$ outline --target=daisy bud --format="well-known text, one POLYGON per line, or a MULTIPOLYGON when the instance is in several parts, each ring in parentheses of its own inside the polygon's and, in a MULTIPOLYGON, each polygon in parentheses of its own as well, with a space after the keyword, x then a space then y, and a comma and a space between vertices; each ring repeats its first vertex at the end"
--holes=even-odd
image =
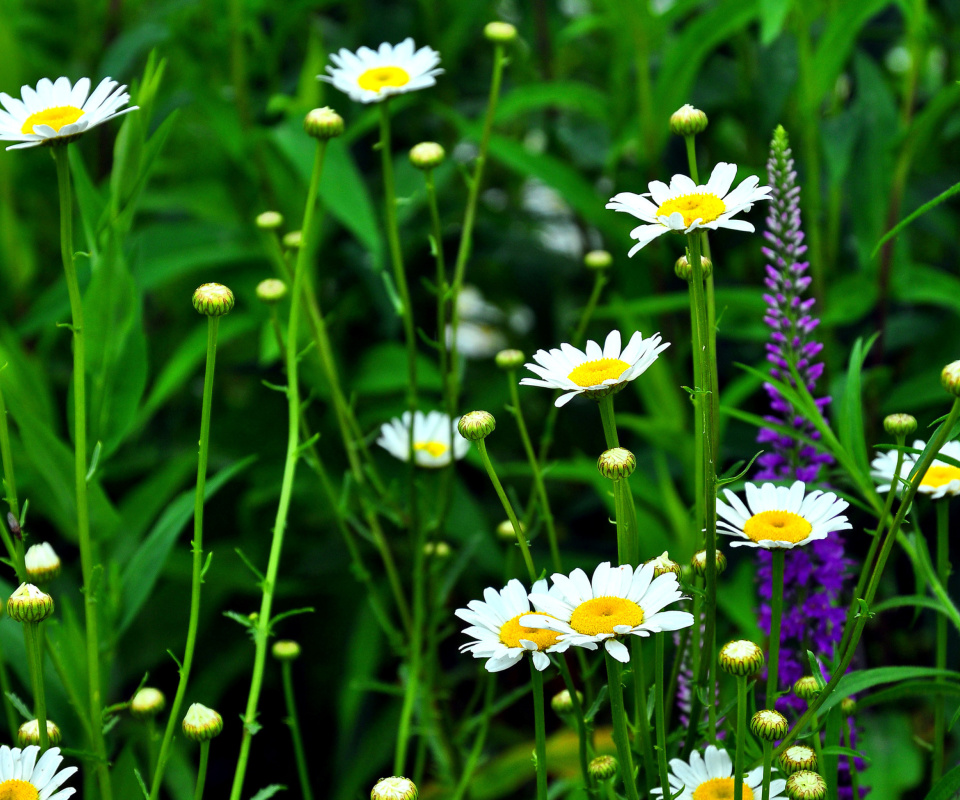
POLYGON ((671 133, 685 137, 700 134, 707 128, 708 119, 705 113, 689 104, 686 104, 671 115, 669 124, 671 133))
MULTIPOLYGON (((701 550, 694 554, 691 562, 691 566, 695 574, 700 577, 706 576, 706 550, 701 550)), ((716 553, 716 560, 717 574, 721 574, 726 569, 727 563, 727 559, 721 551, 717 548, 716 553)))
POLYGON ((681 573, 681 568, 679 564, 670 559, 667 551, 665 551, 658 557, 645 562, 654 566, 654 578, 658 577, 669 572, 674 573, 679 580, 681 573))
MULTIPOLYGON (((510 520, 504 520, 497 526, 496 533, 498 538, 505 541, 514 542, 516 541, 516 534, 513 525, 510 520)), ((525 534, 525 524, 521 521, 519 521, 521 534, 525 534)))
POLYGON ((789 775, 786 784, 786 789, 788 796, 791 800, 822 800, 826 797, 827 788, 825 780, 818 773, 811 771, 800 771, 789 775))
MULTIPOLYGON (((569 691, 565 689, 554 695, 551 701, 551 707, 557 715, 562 716, 573 713, 574 709, 573 700, 569 691)), ((577 690, 577 698, 581 704, 583 700, 583 695, 577 690)))
POLYGON ((148 719, 156 716, 165 709, 166 701, 164 694, 159 690, 153 687, 142 687, 135 695, 130 704, 129 710, 133 717, 139 719, 148 719))
POLYGON ((39 622, 50 616, 54 610, 54 601, 52 597, 33 585, 24 583, 20 585, 10 597, 7 603, 7 611, 10 617, 15 621, 23 623, 34 622, 39 622))
POLYGON ((61 569, 61 561, 50 544, 44 542, 30 546, 25 555, 25 564, 27 576, 32 584, 42 586, 49 584, 59 576, 61 569))
POLYGON ((235 301, 232 291, 226 286, 215 283, 206 283, 195 290, 193 297, 193 307, 201 314, 210 317, 219 317, 227 314, 233 309, 235 301))
POLYGON ((774 710, 764 709, 755 713, 751 719, 750 724, 751 731, 760 739, 767 742, 773 742, 783 738, 787 734, 789 727, 787 719, 780 713, 774 710))
POLYGON ((418 800, 418 790, 415 784, 407 778, 394 776, 380 779, 370 792, 371 800, 418 800))
POLYGON ((611 480, 617 480, 628 478, 634 471, 636 467, 636 458, 631 452, 623 448, 617 447, 606 451, 598 458, 597 465, 600 472, 603 476, 611 480))
POLYGON ((451 554, 451 549, 448 543, 444 541, 428 542, 424 544, 423 551, 424 555, 431 558, 440 559, 447 559, 451 554))
POLYGON ((255 220, 257 227, 261 230, 270 231, 278 229, 284 224, 284 218, 278 211, 265 211, 257 216, 255 220))
POLYGON ((284 235, 282 239, 282 243, 284 247, 290 250, 298 250, 302 245, 302 232, 298 230, 299 231, 291 231, 284 235))
POLYGON ((220 734, 223 728, 223 721, 221 716, 215 711, 199 703, 194 703, 190 707, 183 720, 182 727, 184 735, 189 739, 196 742, 202 742, 211 740, 220 734))
POLYGON ((814 676, 804 676, 796 681, 793 686, 794 693, 800 698, 809 702, 819 696, 822 688, 814 676))
POLYGON ((328 107, 314 109, 307 113, 304 120, 304 130, 310 136, 322 142, 340 136, 344 130, 344 120, 337 112, 328 107))
POLYGON ((506 44, 515 40, 517 36, 517 30, 512 24, 500 21, 495 21, 487 24, 484 28, 484 35, 487 40, 497 44, 506 44))
MULTIPOLYGON (((692 268, 686 256, 682 255, 676 260, 674 269, 677 277, 689 283, 692 281, 692 268)), ((704 279, 709 278, 713 272, 713 267, 712 262, 708 257, 701 256, 701 267, 704 279)))
POLYGON ((960 397, 960 361, 955 361, 943 368, 941 375, 941 382, 944 389, 951 394, 960 397))
POLYGON ((883 423, 884 429, 888 434, 904 437, 914 433, 917 428, 917 419, 911 415, 902 413, 897 413, 886 416, 883 423))
POLYGON ((591 270, 606 270, 612 266, 613 260, 611 253, 605 250, 594 250, 587 253, 584 257, 584 265, 591 270))
POLYGON ((762 668, 765 662, 763 652, 759 646, 749 640, 736 640, 728 643, 721 648, 719 655, 720 666, 726 673, 741 676, 752 676, 757 674, 762 668))
POLYGON ((852 717, 856 714, 857 708, 856 701, 849 697, 842 699, 840 706, 842 715, 847 718, 852 717))
POLYGON ((603 755, 593 758, 588 765, 588 772, 594 779, 602 781, 611 779, 616 776, 618 769, 618 763, 617 759, 609 755, 603 755))
POLYGON ((517 369, 525 363, 525 356, 522 351, 515 349, 507 349, 501 351, 496 354, 495 359, 496 365, 500 368, 508 371, 517 369))
POLYGON ((785 774, 790 775, 801 771, 814 770, 817 768, 817 757, 815 751, 811 748, 805 745, 793 745, 783 752, 779 758, 779 764, 782 770, 785 774))
POLYGON ((301 647, 296 641, 290 640, 278 640, 272 646, 272 654, 275 659, 282 662, 296 660, 301 655, 301 647))
POLYGON ((445 150, 441 145, 435 142, 421 142, 416 145, 410 150, 409 155, 410 162, 415 168, 426 171, 434 169, 441 165, 445 158, 445 150))
POLYGON ((489 436, 495 429, 496 423, 493 415, 485 411, 480 410, 469 412, 462 416, 458 422, 458 430, 461 436, 471 441, 477 441, 482 440, 489 436))
POLYGON ((287 285, 284 281, 274 278, 270 278, 262 281, 257 285, 256 292, 258 299, 269 306, 277 303, 285 297, 288 291, 287 285))
MULTIPOLYGON (((21 747, 34 746, 40 746, 39 721, 34 719, 23 723, 19 728, 17 734, 18 742, 21 747)), ((47 735, 50 746, 56 746, 60 744, 62 737, 59 727, 51 720, 46 720, 47 735)))

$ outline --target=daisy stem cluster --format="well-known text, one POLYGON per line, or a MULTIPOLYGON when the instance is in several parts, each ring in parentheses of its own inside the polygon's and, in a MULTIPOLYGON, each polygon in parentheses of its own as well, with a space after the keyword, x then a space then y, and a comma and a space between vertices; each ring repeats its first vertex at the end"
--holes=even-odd
POLYGON ((651 734, 648 718, 648 705, 649 691, 643 654, 639 639, 634 639, 630 644, 630 663, 634 686, 634 718, 633 727, 639 737, 641 754, 643 761, 643 775, 648 790, 652 788, 657 769, 657 763, 654 756, 651 734))
POLYGON ((97 598, 99 566, 94 564, 95 557, 90 532, 87 486, 86 401, 86 369, 83 309, 73 250, 73 200, 68 152, 68 145, 52 147, 57 173, 60 210, 60 225, 61 253, 71 309, 71 328, 73 340, 73 389, 74 411, 75 481, 78 543, 81 557, 85 619, 89 715, 93 749, 97 757, 97 773, 102 800, 112 800, 112 789, 101 717, 102 713, 97 598))
POLYGON ((657 632, 654 636, 655 648, 655 722, 657 742, 657 761, 660 784, 663 787, 669 787, 667 757, 667 728, 666 723, 664 669, 665 660, 664 643, 666 634, 657 632))
POLYGON ((282 678, 287 717, 286 721, 291 733, 301 791, 304 800, 313 800, 313 796, 305 753, 299 723, 295 698, 292 671, 292 661, 284 659, 281 663, 282 678))
POLYGON ((617 751, 625 793, 627 800, 639 800, 634 767, 628 731, 627 718, 624 705, 621 664, 611 655, 605 652, 610 702, 613 725, 613 736, 617 751))

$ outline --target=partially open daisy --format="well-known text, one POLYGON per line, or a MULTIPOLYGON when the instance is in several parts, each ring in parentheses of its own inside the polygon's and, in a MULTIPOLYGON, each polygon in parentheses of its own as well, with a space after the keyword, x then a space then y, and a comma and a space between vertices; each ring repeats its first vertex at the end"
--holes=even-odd
POLYGON ((621 390, 646 370, 671 343, 662 343, 659 332, 644 340, 640 332, 634 333, 626 347, 621 350, 621 334, 616 330, 609 333, 602 348, 594 341, 588 341, 584 352, 567 343, 549 351, 539 350, 533 357, 537 364, 526 363, 525 367, 538 375, 539 379, 523 378, 520 385, 538 386, 560 389, 566 392, 557 399, 556 406, 561 407, 580 393, 596 399, 621 390))
POLYGON ((759 488, 750 482, 745 485, 746 505, 730 490, 724 490, 727 502, 717 498, 717 513, 722 519, 718 524, 718 531, 745 540, 731 542, 732 546, 747 546, 768 549, 791 549, 826 537, 831 532, 850 529, 851 525, 842 514, 849 504, 835 495, 817 490, 805 495, 805 483, 797 481, 790 487, 778 487, 766 482, 759 488))
MULTIPOLYGON (((432 411, 425 415, 420 411, 416 411, 413 418, 413 446, 415 463, 419 466, 429 468, 439 468, 448 465, 452 459, 462 459, 470 449, 470 442, 461 436, 457 430, 458 418, 452 421, 447 414, 437 411, 432 411)), ((381 427, 381 434, 376 443, 402 461, 410 461, 410 412, 403 412, 402 418, 395 418, 381 427)))
MULTIPOLYGON (((529 628, 520 623, 520 618, 529 613, 531 608, 526 589, 520 581, 513 579, 500 591, 488 587, 484 592, 485 601, 473 600, 468 603, 468 607, 456 610, 455 614, 471 626, 462 631, 475 639, 459 647, 462 652, 471 652, 475 658, 487 658, 485 668, 490 672, 499 672, 517 663, 526 652, 532 657, 534 666, 542 672, 549 664, 549 657, 543 652, 557 643, 558 634, 542 628, 529 628)), ((535 593, 547 595, 547 580, 539 580, 533 587, 535 593)))
POLYGON ((5 148, 9 150, 34 147, 39 145, 64 144, 74 139, 82 133, 109 120, 137 109, 138 107, 121 108, 131 99, 126 87, 109 78, 103 79, 94 91, 90 93, 91 81, 85 77, 72 86, 69 78, 61 77, 52 83, 47 77, 40 80, 35 89, 26 85, 21 88, 21 100, 0 92, 0 102, 7 111, 0 111, 0 140, 22 142, 5 148))
POLYGON ((326 66, 327 75, 317 76, 320 80, 328 82, 355 101, 365 103, 379 102, 393 95, 407 93, 435 85, 435 76, 444 71, 436 66, 440 63, 440 54, 428 46, 416 50, 413 38, 408 38, 396 46, 383 42, 376 51, 363 46, 355 53, 343 48, 336 54, 329 55, 334 66, 326 66))
POLYGON ((38 759, 40 749, 37 745, 24 748, 10 748, 5 745, 0 748, 0 799, 5 800, 66 800, 77 792, 74 788, 57 789, 77 771, 76 766, 57 771, 63 760, 57 747, 50 748, 38 759))
MULTIPOLYGON (((668 775, 671 796, 680 800, 731 800, 734 796, 734 768, 731 758, 726 751, 710 744, 702 757, 698 752, 692 752, 689 763, 679 759, 673 759, 669 762, 671 771, 668 775)), ((760 800, 763 777, 763 766, 743 774, 743 800, 760 800)), ((782 779, 770 780, 768 800, 785 800, 786 781, 782 779)), ((651 791, 652 795, 663 796, 663 788, 656 788, 651 791)))
POLYGON ((556 644, 547 652, 563 652, 572 645, 594 650, 601 642, 609 654, 625 664, 629 659, 629 650, 618 638, 629 635, 646 637, 653 633, 677 630, 693 625, 693 615, 687 612, 662 609, 682 598, 676 574, 669 572, 654 578, 655 566, 648 563, 635 571, 631 565, 611 566, 609 562, 603 562, 595 569, 592 580, 580 569, 574 570, 569 576, 557 573, 552 576, 553 586, 549 593, 534 588, 529 599, 541 613, 522 616, 519 623, 529 627, 541 627, 560 634, 556 644))
MULTIPOLYGON (((960 468, 935 458, 922 479, 917 491, 936 499, 960 494, 960 468)), ((890 491, 897 462, 897 451, 891 451, 878 455, 871 463, 871 476, 880 483, 877 491, 884 492, 890 491)), ((918 455, 904 453, 900 476, 906 480, 917 462, 918 455)), ((945 444, 938 453, 960 461, 960 441, 952 441, 945 444)), ((912 445, 914 449, 922 451, 927 445, 923 440, 915 440, 912 445)), ((897 493, 901 492, 904 486, 903 482, 898 482, 897 493)))
POLYGON ((673 177, 669 186, 659 181, 653 181, 648 184, 649 192, 642 194, 624 192, 612 197, 605 208, 628 213, 647 223, 634 229, 630 236, 639 242, 629 251, 630 257, 654 239, 669 231, 688 233, 698 229, 728 228, 748 232, 754 232, 754 225, 745 221, 732 218, 741 211, 748 211, 754 202, 767 199, 772 187, 759 185, 759 179, 755 176, 747 177, 735 190, 729 191, 737 172, 737 165, 721 162, 716 165, 707 184, 698 186, 686 175, 678 174, 673 177))

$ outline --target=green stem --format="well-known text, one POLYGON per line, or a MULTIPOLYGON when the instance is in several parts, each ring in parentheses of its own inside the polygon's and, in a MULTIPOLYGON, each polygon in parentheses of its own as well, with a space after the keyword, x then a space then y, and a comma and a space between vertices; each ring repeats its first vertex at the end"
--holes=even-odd
POLYGON ((200 752, 200 757, 198 769, 196 788, 194 795, 194 800, 202 800, 206 778, 211 740, 201 741, 200 752))
MULTIPOLYGON (((639 561, 639 533, 634 500, 627 478, 613 480, 613 490, 616 519, 619 563, 637 565, 639 561)), ((599 406, 607 449, 620 447, 616 425, 612 394, 609 394, 599 400, 599 406)))
MULTIPOLYGON (((0 651, 0 690, 3 694, 2 701, 7 721, 11 741, 17 741, 17 736, 19 725, 16 713, 9 699, 11 688, 9 677, 2 651, 0 651)), ((82 709, 78 709, 81 713, 81 719, 86 720, 85 716, 82 716, 82 709)))
POLYGON ((291 733, 298 774, 303 800, 312 800, 313 797, 298 718, 294 692, 292 673, 292 661, 284 660, 281 665, 283 686, 287 715, 286 721, 291 733))
POLYGON ((77 510, 77 531, 81 562, 85 617, 89 715, 93 749, 97 757, 97 776, 102 800, 112 800, 112 788, 102 727, 102 713, 97 606, 96 566, 89 521, 87 484, 85 349, 83 307, 74 259, 73 240, 73 200, 67 146, 52 147, 57 170, 60 211, 61 253, 71 309, 73 344, 74 435, 75 455, 75 490, 77 510))
POLYGON ((156 800, 159 796, 164 773, 171 751, 175 729, 180 720, 180 713, 187 690, 198 636, 201 595, 203 579, 203 519, 209 447, 212 402, 219 323, 219 316, 208 316, 206 362, 201 412, 201 424, 194 510, 194 532, 192 544, 192 565, 191 600, 187 633, 183 659, 179 671, 178 687, 171 707, 152 782, 150 800, 156 800))
POLYGON ((652 782, 656 774, 656 765, 651 738, 647 706, 649 694, 645 671, 645 666, 640 644, 639 637, 631 637, 630 650, 634 689, 634 729, 639 737, 644 771, 644 781, 649 792, 652 788, 652 782))
POLYGON ((657 632, 654 636, 655 644, 655 678, 656 682, 655 697, 655 714, 657 745, 657 757, 660 783, 661 787, 669 787, 667 759, 667 734, 665 704, 664 664, 665 660, 664 643, 666 634, 657 632))
POLYGON ((412 629, 410 639, 408 671, 395 746, 394 765, 394 775, 405 775, 406 756, 410 735, 410 728, 419 688, 421 666, 425 611, 423 598, 424 592, 424 543, 422 535, 412 531, 414 537, 413 568, 413 587, 414 593, 412 629))
POLYGON ((155 717, 149 717, 144 724, 148 762, 148 769, 152 772, 155 770, 158 759, 157 740, 158 738, 155 717))
POLYGON ((23 627, 27 657, 29 662, 34 694, 34 711, 38 725, 38 730, 41 754, 49 748, 46 713, 45 690, 43 676, 41 655, 39 645, 38 629, 42 623, 24 622, 23 627))
POLYGON ((625 712, 621 680, 622 668, 619 662, 605 651, 605 655, 608 677, 609 694, 613 724, 613 737, 617 750, 624 787, 627 800, 640 800, 637 788, 627 725, 627 716, 625 712))
POLYGON ((536 768, 537 800, 546 800, 547 796, 546 734, 545 726, 544 690, 542 673, 536 669, 532 658, 528 658, 531 672, 534 707, 536 747, 536 768))
MULTIPOLYGON (((13 517, 19 521, 20 513, 15 476, 6 407, 2 391, 0 389, 0 454, 4 474, 5 500, 13 517)), ((23 562, 23 548, 15 545, 8 532, 5 518, 0 520, 0 534, 11 561, 16 565, 17 579, 22 583, 27 581, 25 566, 23 562)), ((5 363, 0 369, 0 373, 6 367, 5 363)))
POLYGON ((497 476, 490 458, 487 452, 484 439, 480 439, 476 441, 484 466, 505 511, 512 525, 526 565, 531 584, 537 580, 538 574, 534 566, 527 541, 513 508, 497 476))
POLYGON ((767 685, 765 700, 766 707, 775 711, 778 686, 778 678, 781 622, 782 618, 784 580, 785 560, 785 549, 779 548, 772 550, 771 612, 767 685))
MULTIPOLYGON (((943 586, 946 587, 950 572, 949 553, 949 496, 936 502, 937 516, 937 532, 936 565, 938 578, 943 586)), ((942 777, 944 764, 944 743, 946 727, 945 698, 941 696, 934 698, 934 735, 931 783, 935 785, 942 777)), ((936 636, 935 667, 942 670, 946 668, 947 646, 947 617, 942 614, 936 614, 936 636)))
POLYGON ((734 800, 742 800, 744 783, 743 781, 745 752, 747 705, 747 680, 745 676, 737 676, 737 717, 734 780, 734 800))
MULTIPOLYGON (((855 758, 847 755, 852 793, 853 798, 856 800, 860 798, 859 785, 859 776, 855 758)), ((844 718, 842 722, 844 729, 844 741, 847 748, 853 750, 851 731, 850 719, 844 718)), ((766 800, 766 798, 761 799, 766 800)))
POLYGON ((66 670, 59 652, 51 643, 49 637, 45 637, 45 644, 47 656, 57 675, 71 705, 76 713, 87 736, 92 739, 92 732, 90 728, 90 722, 85 713, 82 701, 78 695, 71 679, 66 670))
POLYGON ((318 141, 305 208, 302 229, 304 245, 298 252, 291 297, 286 353, 288 416, 288 436, 285 465, 266 574, 262 586, 262 597, 255 630, 255 655, 250 688, 243 718, 243 735, 230 796, 231 800, 239 800, 241 793, 257 717, 270 630, 272 606, 297 463, 300 457, 299 436, 300 399, 298 383, 298 362, 297 335, 299 323, 300 295, 308 261, 312 256, 310 244, 314 239, 312 230, 318 189, 326 150, 326 141, 318 141))
POLYGON ((599 401, 599 406, 601 418, 607 449, 612 449, 620 446, 615 419, 615 414, 613 404, 613 397, 612 393, 602 397, 599 401))
POLYGON ((578 740, 578 754, 583 781, 589 797, 593 800, 597 799, 597 791, 595 783, 589 771, 588 751, 589 739, 583 708, 564 654, 557 656, 557 663, 566 688, 571 698, 574 720, 577 726, 578 740))
POLYGON ((482 753, 489 727, 492 714, 494 691, 496 683, 494 674, 487 673, 483 676, 486 681, 486 687, 484 695, 484 704, 478 731, 460 779, 452 796, 451 800, 463 800, 472 779, 482 753))
MULTIPOLYGON (((772 760, 773 746, 772 742, 764 741, 763 746, 763 772, 761 800, 770 800, 770 784, 772 769, 772 760)), ((854 798, 858 798, 858 794, 854 794, 854 798)))

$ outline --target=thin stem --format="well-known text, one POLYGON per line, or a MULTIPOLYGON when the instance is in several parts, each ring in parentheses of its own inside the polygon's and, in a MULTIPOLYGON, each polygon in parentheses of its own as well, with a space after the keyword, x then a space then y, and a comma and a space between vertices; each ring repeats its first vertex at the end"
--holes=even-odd
MULTIPOLYGON (((937 518, 937 531, 936 566, 938 578, 945 588, 950 574, 949 551, 949 496, 936 502, 937 518)), ((934 698, 934 736, 931 783, 935 785, 942 776, 944 765, 944 743, 946 727, 945 698, 941 696, 934 698)), ((935 667, 942 670, 946 668, 947 646, 947 617, 942 614, 936 614, 936 634, 935 667)))
MULTIPOLYGON (((847 756, 852 794, 854 800, 859 800, 860 796, 859 787, 859 777, 858 770, 856 766, 856 759, 852 756, 847 756)), ((842 722, 844 729, 844 742, 846 747, 852 751, 853 748, 850 719, 844 718, 842 722)), ((762 800, 768 800, 765 796, 762 800)))
POLYGON ((578 740, 578 754, 583 781, 588 794, 591 800, 597 800, 597 791, 595 783, 589 771, 588 752, 589 738, 582 704, 574 683, 566 658, 566 654, 562 654, 557 657, 557 663, 566 688, 571 698, 574 720, 577 726, 578 740))
POLYGON ((38 628, 43 623, 25 622, 23 628, 27 655, 34 692, 34 711, 38 725, 39 740, 41 753, 45 752, 49 747, 46 712, 45 691, 43 676, 41 655, 39 645, 38 628))
POLYGON ((259 698, 262 685, 270 628, 272 606, 297 463, 301 454, 299 444, 299 419, 301 410, 298 382, 298 364, 297 335, 299 323, 300 297, 308 260, 312 257, 313 225, 317 194, 326 150, 326 141, 318 141, 301 230, 304 244, 298 252, 292 288, 286 352, 288 415, 288 437, 285 465, 266 574, 262 586, 262 597, 255 630, 255 656, 250 688, 243 718, 243 735, 230 796, 231 800, 239 800, 241 793, 256 721, 259 698))
POLYGON ((292 673, 292 661, 286 660, 281 663, 282 678, 287 717, 286 722, 290 730, 293 744, 298 774, 303 800, 312 800, 313 797, 298 718, 294 692, 292 673))
POLYGON ((530 665, 534 706, 536 750, 536 770, 537 800, 546 800, 547 796, 546 734, 545 726, 544 690, 542 673, 535 666, 532 658, 528 658, 530 665))
MULTIPOLYGON (((2 701, 7 721, 11 741, 16 741, 19 725, 17 715, 12 704, 9 699, 9 695, 11 688, 9 677, 2 651, 0 651, 0 690, 3 694, 2 701)), ((81 719, 86 720, 85 716, 82 715, 82 709, 78 709, 81 713, 81 719)))
POLYGON ((656 682, 655 697, 655 714, 657 746, 657 758, 660 784, 663 788, 670 786, 668 778, 667 753, 667 734, 665 704, 664 664, 665 660, 664 643, 666 633, 655 633, 654 637, 655 643, 655 678, 656 682))
MULTIPOLYGON (((763 743, 763 772, 761 800, 770 800, 770 784, 772 769, 772 763, 773 743, 765 740, 763 743)), ((855 799, 860 797, 856 794, 854 794, 855 799)))
POLYGON ((486 687, 484 695, 484 704, 478 731, 460 779, 452 796, 451 800, 463 800, 472 779, 482 753, 489 727, 492 712, 494 692, 496 682, 493 674, 487 673, 483 676, 486 681, 486 687))
POLYGON ((765 701, 766 707, 775 711, 778 686, 779 655, 781 634, 780 633, 782 616, 785 560, 785 550, 779 548, 772 551, 771 610, 767 687, 765 701))
POLYGON ((513 508, 497 476, 489 456, 483 438, 476 441, 485 468, 506 513, 512 525, 525 562, 531 583, 536 582, 538 574, 534 566, 527 541, 513 508))
POLYGON ((613 403, 613 396, 612 393, 605 396, 599 400, 599 406, 605 439, 607 449, 612 449, 620 446, 615 419, 613 403))
MULTIPOLYGON (((627 478, 613 480, 613 489, 617 531, 618 551, 619 564, 639 564, 639 533, 634 500, 627 478)), ((599 400, 599 407, 607 448, 612 449, 620 446, 617 432, 613 402, 613 395, 609 394, 599 400)))
POLYGON ((50 641, 49 637, 45 637, 45 647, 48 659, 57 675, 70 703, 77 715, 88 737, 92 739, 92 732, 90 728, 90 721, 84 712, 82 700, 77 694, 73 684, 69 678, 60 654, 50 641))
POLYGON ((649 694, 645 671, 645 666, 638 637, 631 637, 631 663, 634 687, 634 728, 639 737, 644 771, 644 780, 648 791, 652 789, 652 783, 656 774, 656 762, 653 750, 647 708, 647 703, 649 694))
POLYGON ((613 737, 617 750, 624 787, 627 800, 640 800, 637 788, 627 725, 627 717, 624 706, 623 693, 621 681, 622 667, 609 653, 605 652, 605 656, 608 676, 609 695, 613 722, 613 737))
POLYGON ((201 741, 200 752, 200 757, 198 769, 196 788, 194 795, 194 800, 202 800, 206 778, 211 740, 201 741))
MULTIPOLYGON (((6 408, 2 390, 0 390, 0 456, 2 462, 4 476, 5 498, 12 516, 19 521, 20 513, 6 408)), ((5 515, 0 515, 5 518, 0 520, 0 535, 11 560, 16 566, 18 580, 22 583, 27 581, 25 566, 23 562, 23 548, 16 546, 7 530, 5 515)), ((0 367, 1 374, 6 364, 0 367)))
POLYGON ((747 681, 746 676, 737 676, 737 717, 735 763, 734 774, 734 800, 743 800, 743 785, 746 731, 747 701, 747 681))
POLYGON ((96 566, 89 521, 87 485, 86 404, 84 323, 82 302, 74 259, 73 240, 73 202, 67 146, 52 148, 57 170, 60 211, 61 253, 71 309, 73 344, 74 435, 75 455, 75 490, 77 510, 77 531, 82 570, 85 620, 89 715, 93 749, 97 756, 97 776, 102 800, 112 800, 112 788, 102 727, 102 713, 97 606, 96 566))
POLYGON ((151 787, 150 800, 158 799, 167 762, 170 756, 175 729, 180 720, 180 713, 187 689, 195 651, 198 632, 203 574, 203 519, 209 447, 212 402, 219 323, 219 316, 208 316, 206 362, 201 412, 201 424, 194 510, 194 532, 192 544, 193 561, 192 566, 191 600, 186 641, 183 658, 179 671, 178 685, 164 733, 151 787))
POLYGON ((148 769, 152 772, 155 770, 158 759, 157 738, 158 740, 156 721, 154 717, 150 717, 145 720, 143 728, 145 733, 148 762, 148 769))

